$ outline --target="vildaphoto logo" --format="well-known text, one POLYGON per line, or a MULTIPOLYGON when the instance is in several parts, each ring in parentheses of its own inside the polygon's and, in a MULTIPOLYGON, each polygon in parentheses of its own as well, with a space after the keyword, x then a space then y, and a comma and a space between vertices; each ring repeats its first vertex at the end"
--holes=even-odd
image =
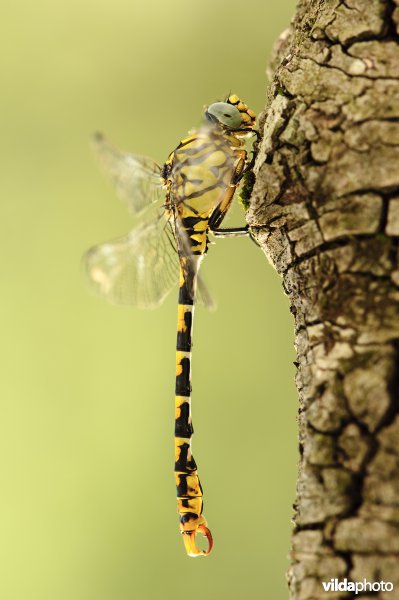
POLYGON ((367 591, 375 592, 382 591, 392 591, 394 586, 392 582, 386 582, 382 580, 378 582, 370 582, 365 579, 362 581, 351 581, 345 578, 341 581, 337 579, 332 579, 327 582, 322 582, 323 587, 326 592, 348 591, 355 592, 355 594, 367 591))

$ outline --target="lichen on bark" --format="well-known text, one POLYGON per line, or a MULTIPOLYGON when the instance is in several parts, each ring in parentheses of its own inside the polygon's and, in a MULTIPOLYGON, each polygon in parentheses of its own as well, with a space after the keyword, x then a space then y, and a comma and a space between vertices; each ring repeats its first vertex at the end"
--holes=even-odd
POLYGON ((399 0, 300 0, 292 27, 279 38, 271 64, 272 79, 265 110, 260 119, 261 135, 255 169, 256 179, 247 218, 256 239, 277 271, 281 274, 295 320, 298 373, 300 457, 289 582, 291 599, 350 598, 352 594, 325 592, 321 583, 332 578, 392 582, 395 591, 374 593, 373 598, 399 599, 399 174, 399 0))

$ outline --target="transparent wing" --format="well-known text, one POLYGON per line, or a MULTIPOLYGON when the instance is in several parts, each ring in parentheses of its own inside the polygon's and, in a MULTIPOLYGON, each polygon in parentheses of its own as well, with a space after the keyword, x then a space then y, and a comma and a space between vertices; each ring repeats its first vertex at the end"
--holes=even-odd
POLYGON ((170 224, 162 213, 152 220, 140 224, 127 235, 89 249, 85 257, 85 263, 88 276, 94 290, 112 303, 135 306, 139 308, 155 308, 162 302, 179 279, 179 262, 174 243, 174 237, 170 224))
POLYGON ((203 276, 199 274, 197 278, 197 291, 196 293, 197 301, 204 306, 209 310, 214 311, 217 307, 216 303, 214 299, 210 293, 208 287, 204 281, 203 276))
POLYGON ((119 198, 128 205, 129 210, 134 213, 138 213, 162 198, 164 194, 160 177, 160 166, 150 158, 128 153, 115 148, 102 134, 98 133, 93 136, 93 147, 102 171, 114 184, 119 198))

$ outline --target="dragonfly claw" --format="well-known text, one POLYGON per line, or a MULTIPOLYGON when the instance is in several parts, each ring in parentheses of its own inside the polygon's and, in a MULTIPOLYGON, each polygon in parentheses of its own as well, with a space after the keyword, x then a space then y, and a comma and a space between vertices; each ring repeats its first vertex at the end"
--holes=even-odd
POLYGON ((196 530, 190 531, 182 531, 184 542, 187 554, 192 557, 201 556, 205 556, 209 555, 212 549, 213 545, 213 540, 212 535, 210 531, 205 525, 201 524, 196 530), (206 538, 208 542, 208 547, 206 551, 201 550, 197 548, 196 541, 196 536, 198 532, 201 532, 206 538))

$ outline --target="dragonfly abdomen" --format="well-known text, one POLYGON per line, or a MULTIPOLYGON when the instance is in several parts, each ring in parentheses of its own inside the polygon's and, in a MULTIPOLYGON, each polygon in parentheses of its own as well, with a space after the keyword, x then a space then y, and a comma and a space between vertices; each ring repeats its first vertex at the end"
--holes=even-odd
POLYGON ((183 535, 187 553, 191 556, 208 555, 212 546, 212 538, 202 511, 203 503, 202 498, 203 494, 197 471, 197 467, 191 449, 191 438, 193 434, 193 428, 191 418, 191 356, 195 285, 195 272, 190 269, 190 275, 184 270, 184 260, 181 271, 179 294, 176 356, 175 437, 175 473, 180 530, 183 535), (202 551, 197 548, 195 536, 198 530, 208 538, 208 551, 202 551))

